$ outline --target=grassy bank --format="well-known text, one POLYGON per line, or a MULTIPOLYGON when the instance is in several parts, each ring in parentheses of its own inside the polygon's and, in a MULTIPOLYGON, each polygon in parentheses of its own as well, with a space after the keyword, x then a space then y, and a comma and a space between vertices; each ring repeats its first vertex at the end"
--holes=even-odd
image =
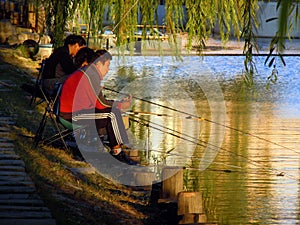
POLYGON ((0 101, 0 115, 12 117, 15 122, 11 134, 15 144, 16 151, 25 162, 27 171, 35 183, 39 193, 51 211, 58 224, 70 225, 81 224, 93 225, 110 224, 116 225, 121 224, 167 224, 160 216, 159 209, 149 205, 149 193, 133 191, 129 188, 113 182, 96 173, 79 176, 71 172, 68 168, 88 167, 87 163, 75 160, 70 153, 58 148, 47 146, 40 146, 33 149, 33 138, 43 114, 44 107, 42 104, 34 107, 29 105, 30 97, 21 88, 22 83, 33 83, 32 79, 38 74, 39 61, 35 61, 22 57, 20 52, 14 49, 0 48, 0 79, 2 83, 7 91, 1 92, 0 101))

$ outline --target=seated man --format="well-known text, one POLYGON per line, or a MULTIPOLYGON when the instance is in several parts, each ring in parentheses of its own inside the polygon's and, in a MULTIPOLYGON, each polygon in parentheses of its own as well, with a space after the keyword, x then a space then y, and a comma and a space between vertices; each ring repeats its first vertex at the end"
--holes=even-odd
POLYGON ((46 61, 45 66, 43 70, 43 89, 47 91, 47 93, 51 93, 55 87, 55 83, 62 83, 67 77, 69 75, 79 68, 74 64, 74 58, 79 50, 87 44, 84 38, 78 35, 70 35, 65 38, 64 46, 55 49, 54 51, 46 61))
POLYGON ((98 54, 93 52, 92 56, 87 58, 89 64, 76 71, 66 79, 62 87, 60 99, 60 116, 64 119, 70 121, 77 115, 88 114, 104 115, 101 119, 97 118, 95 121, 97 130, 99 132, 101 128, 106 128, 109 140, 109 146, 111 149, 111 153, 118 159, 130 164, 135 164, 127 158, 122 150, 122 145, 127 146, 129 142, 122 118, 120 109, 127 109, 130 107, 132 98, 131 96, 121 101, 115 101, 106 99, 102 92, 101 82, 109 70, 110 62, 112 58, 111 54, 107 51, 103 54, 98 54))
POLYGON ((81 68, 89 64, 93 58, 95 53, 91 48, 87 47, 82 47, 77 53, 75 57, 74 58, 74 64, 77 69, 81 68))

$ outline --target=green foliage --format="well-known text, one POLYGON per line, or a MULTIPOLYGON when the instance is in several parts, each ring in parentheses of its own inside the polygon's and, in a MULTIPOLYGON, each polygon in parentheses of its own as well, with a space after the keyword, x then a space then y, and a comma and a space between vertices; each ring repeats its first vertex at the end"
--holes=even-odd
MULTIPOLYGON (((94 32, 102 31, 105 12, 109 12, 109 18, 113 23, 113 30, 117 37, 117 45, 122 45, 133 40, 137 24, 152 26, 158 23, 157 9, 159 1, 153 0, 144 1, 132 0, 122 0, 112 1, 106 0, 102 1, 98 0, 44 0, 47 18, 47 26, 51 36, 53 36, 55 47, 61 45, 68 22, 74 22, 78 19, 75 15, 75 11, 79 14, 84 23, 89 25, 89 31, 94 32)), ((164 23, 166 30, 170 35, 170 41, 175 43, 177 42, 176 35, 180 30, 188 31, 190 39, 189 42, 190 47, 194 38, 199 46, 201 52, 205 44, 205 39, 211 35, 211 31, 218 25, 220 29, 221 38, 225 41, 227 40, 233 27, 233 33, 238 36, 240 32, 241 22, 240 7, 241 3, 233 0, 204 0, 200 1, 188 0, 167 0, 165 3, 165 14, 164 23), (185 8, 187 15, 185 17, 185 8)))
POLYGON ((221 39, 224 41, 227 41, 231 33, 233 27, 233 33, 239 38, 240 29, 242 22, 240 12, 240 8, 241 6, 239 1, 228 0, 220 1, 216 0, 206 1, 198 1, 186 0, 185 3, 187 10, 187 14, 188 22, 187 20, 186 30, 189 34, 189 47, 193 47, 191 45, 194 39, 196 39, 196 43, 198 44, 200 52, 202 51, 205 46, 205 41, 211 34, 213 30, 217 27, 219 27, 221 39))
POLYGON ((243 29, 241 35, 245 42, 244 47, 245 60, 244 61, 245 74, 244 78, 246 85, 251 86, 253 85, 253 78, 256 71, 255 63, 253 57, 253 53, 254 51, 258 52, 258 49, 256 37, 254 33, 254 28, 258 27, 258 23, 256 17, 258 7, 257 6, 257 1, 249 0, 247 2, 246 0, 242 6, 243 12, 242 18, 243 20, 243 29))
POLYGON ((271 74, 268 78, 267 89, 272 84, 276 83, 278 77, 278 72, 276 68, 276 58, 279 58, 283 65, 286 66, 286 64, 282 53, 285 49, 285 39, 290 38, 290 34, 293 32, 293 28, 298 26, 298 20, 300 19, 299 14, 299 0, 296 1, 288 0, 283 1, 279 0, 277 3, 277 9, 279 12, 279 17, 270 18, 265 22, 269 22, 275 20, 279 20, 279 25, 278 30, 274 36, 271 40, 269 48, 269 53, 265 61, 265 64, 268 64, 269 67, 273 67, 271 74), (295 12, 295 17, 290 16, 295 12))
POLYGON ((54 48, 56 48, 63 45, 64 39, 64 34, 66 30, 66 26, 68 19, 69 15, 72 15, 72 7, 69 6, 73 4, 72 0, 45 0, 44 5, 45 3, 46 19, 46 25, 48 29, 49 34, 52 38, 53 40, 53 44, 54 48))
POLYGON ((24 45, 19 45, 17 48, 18 51, 21 56, 25 58, 30 58, 30 56, 29 49, 24 45))
POLYGON ((269 89, 271 84, 275 84, 278 78, 278 72, 276 68, 276 65, 274 65, 271 75, 268 77, 267 89, 269 89))
MULTIPOLYGON (((244 0, 240 1, 230 0, 165 0, 165 16, 163 20, 166 30, 169 35, 169 42, 174 43, 177 47, 177 34, 183 31, 188 32, 188 48, 196 47, 200 55, 205 47, 205 40, 212 35, 215 29, 219 30, 221 39, 226 42, 230 35, 244 39, 245 69, 245 80, 248 85, 252 85, 254 76, 256 72, 253 56, 254 52, 258 52, 256 36, 254 30, 260 26, 257 20, 258 8, 258 0, 244 0)), ((53 38, 55 47, 62 45, 67 25, 78 21, 77 14, 83 20, 82 23, 88 24, 88 34, 102 32, 104 19, 112 22, 111 26, 113 31, 116 35, 116 45, 120 47, 135 40, 134 34, 137 29, 138 24, 150 26, 151 27, 158 23, 157 9, 160 1, 152 0, 142 1, 132 0, 41 0, 46 8, 47 21, 47 26, 50 34, 53 38)), ((279 13, 279 18, 269 18, 268 21, 279 19, 279 24, 278 31, 274 37, 270 46, 270 57, 275 45, 277 53, 281 53, 284 49, 284 42, 286 37, 290 37, 290 34, 300 18, 298 6, 299 0, 277 0, 277 9, 279 13), (295 12, 295 17, 291 18, 292 12, 295 12)), ((146 39, 146 30, 144 27, 142 39, 146 39)), ((270 59, 271 67, 274 59, 268 57, 270 59)), ((133 45, 128 47, 133 51, 133 45)), ((283 57, 280 57, 284 63, 283 57)))
POLYGON ((117 38, 117 45, 122 45, 126 43, 129 36, 130 41, 131 40, 132 40, 136 26, 138 22, 137 20, 138 10, 138 1, 136 0, 130 0, 126 1, 118 0, 114 7, 115 16, 114 19, 114 29, 113 29, 116 34, 117 38))

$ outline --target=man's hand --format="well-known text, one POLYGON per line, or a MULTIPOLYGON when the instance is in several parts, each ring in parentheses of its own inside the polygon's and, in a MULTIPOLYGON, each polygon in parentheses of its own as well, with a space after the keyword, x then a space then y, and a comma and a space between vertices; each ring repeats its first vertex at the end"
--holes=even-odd
POLYGON ((121 102, 121 110, 127 110, 131 107, 132 95, 127 96, 129 97, 124 98, 121 102))
POLYGON ((130 95, 122 100, 124 102, 131 102, 133 97, 132 97, 131 93, 130 95))

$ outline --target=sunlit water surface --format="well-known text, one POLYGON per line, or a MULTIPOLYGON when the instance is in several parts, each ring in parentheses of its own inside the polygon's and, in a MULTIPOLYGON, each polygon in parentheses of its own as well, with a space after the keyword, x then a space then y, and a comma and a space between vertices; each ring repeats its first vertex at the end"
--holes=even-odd
MULTIPOLYGON (((264 65, 265 57, 255 57, 257 72, 253 88, 246 87, 241 76, 244 70, 243 57, 226 56, 184 57, 182 62, 170 57, 136 57, 114 58, 107 80, 106 86, 125 93, 131 93, 135 97, 131 111, 141 112, 130 117, 137 121, 131 123, 129 134, 136 147, 145 151, 144 159, 154 165, 184 166, 188 168, 185 174, 184 184, 187 190, 198 190, 202 191, 209 221, 213 221, 224 224, 300 224, 299 195, 300 114, 300 57, 286 57, 286 68, 277 59, 278 80, 267 89, 266 85, 273 68, 264 65)), ((114 93, 108 92, 112 97, 123 98, 121 94, 113 97, 114 93)))

